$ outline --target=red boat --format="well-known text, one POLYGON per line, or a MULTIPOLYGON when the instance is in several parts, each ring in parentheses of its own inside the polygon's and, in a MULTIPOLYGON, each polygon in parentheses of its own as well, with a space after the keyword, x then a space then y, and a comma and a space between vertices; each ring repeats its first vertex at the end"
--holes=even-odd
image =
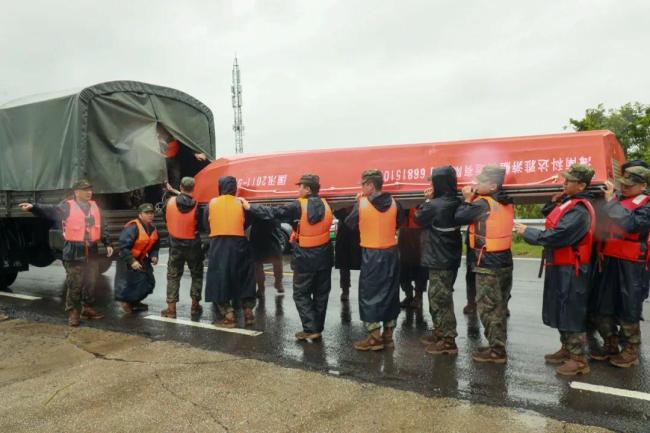
POLYGON ((433 167, 451 165, 456 169, 460 187, 470 183, 486 164, 499 164, 506 169, 505 187, 517 202, 540 202, 561 189, 563 179, 556 176, 574 163, 584 163, 594 168, 595 174, 590 189, 597 190, 606 180, 620 177, 620 166, 625 160, 623 151, 614 134, 608 130, 586 132, 445 142, 286 152, 225 157, 218 159, 197 174, 195 196, 203 203, 218 195, 218 179, 222 176, 235 176, 239 185, 239 195, 255 202, 284 202, 297 196, 296 182, 303 173, 319 174, 321 181, 321 195, 333 202, 350 202, 360 190, 361 171, 371 168, 380 169, 384 175, 384 189, 403 201, 422 197, 422 191, 430 185, 427 179, 433 167))

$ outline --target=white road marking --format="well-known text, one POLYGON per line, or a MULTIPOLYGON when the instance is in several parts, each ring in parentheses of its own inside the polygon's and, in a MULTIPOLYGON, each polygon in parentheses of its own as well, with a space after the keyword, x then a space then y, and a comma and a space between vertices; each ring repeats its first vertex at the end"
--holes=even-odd
POLYGON ((582 382, 570 382, 570 387, 574 389, 582 390, 618 396, 622 397, 638 399, 643 400, 650 401, 650 394, 642 392, 604 386, 591 384, 582 382))
POLYGON ((20 294, 14 293, 4 292, 0 292, 0 296, 10 297, 19 299, 32 301, 34 300, 38 300, 43 299, 40 297, 20 294))
POLYGON ((237 328, 224 328, 215 326, 211 324, 183 319, 176 319, 152 315, 148 315, 143 318, 146 319, 176 324, 185 325, 208 329, 244 335, 251 336, 258 336, 264 333, 259 331, 237 328))

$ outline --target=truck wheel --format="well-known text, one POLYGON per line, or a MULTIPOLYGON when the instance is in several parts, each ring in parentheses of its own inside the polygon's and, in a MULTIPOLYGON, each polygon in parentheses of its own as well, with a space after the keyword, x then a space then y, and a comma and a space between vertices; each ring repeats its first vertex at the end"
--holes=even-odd
POLYGON ((44 245, 38 245, 33 247, 28 250, 29 263, 34 266, 39 267, 46 267, 53 263, 55 259, 55 257, 53 253, 48 246, 44 245))
POLYGON ((99 274, 104 274, 111 267, 112 263, 112 259, 108 258, 101 258, 100 260, 99 258, 98 268, 99 274))
POLYGON ((11 273, 6 273, 0 274, 0 290, 6 290, 10 285, 14 283, 17 277, 18 273, 19 272, 9 272, 11 273))

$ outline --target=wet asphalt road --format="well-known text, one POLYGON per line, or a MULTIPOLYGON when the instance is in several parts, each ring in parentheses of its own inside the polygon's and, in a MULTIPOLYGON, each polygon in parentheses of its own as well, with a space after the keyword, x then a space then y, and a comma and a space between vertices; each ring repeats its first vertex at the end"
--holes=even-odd
MULTIPOLYGON (((563 420, 601 426, 623 432, 650 433, 650 401, 577 390, 568 387, 571 380, 642 392, 650 394, 650 325, 642 323, 643 342, 641 366, 623 370, 602 363, 591 362, 592 373, 585 378, 569 379, 556 377, 553 367, 544 364, 542 355, 559 349, 558 333, 541 323, 542 281, 537 279, 538 261, 516 260, 514 282, 510 305, 508 363, 504 366, 474 364, 470 353, 485 342, 477 316, 464 316, 461 311, 465 303, 464 266, 459 272, 454 300, 458 323, 458 344, 460 351, 457 357, 427 355, 418 339, 432 326, 425 299, 424 312, 402 311, 395 333, 396 347, 382 352, 360 353, 351 348, 351 342, 366 336, 358 315, 356 291, 352 289, 350 302, 339 301, 338 271, 333 272, 332 290, 323 340, 319 343, 295 342, 293 334, 302 328, 291 296, 291 276, 289 267, 285 265, 285 296, 276 296, 271 275, 267 277, 266 298, 256 306, 257 324, 252 328, 264 332, 256 337, 144 319, 145 314, 125 316, 112 299, 113 266, 97 283, 97 306, 107 313, 106 319, 89 324, 97 328, 143 335, 156 339, 181 341, 199 347, 272 362, 286 366, 308 369, 412 391, 431 396, 458 398, 475 402, 532 410, 563 420)), ((0 296, 0 307, 12 317, 65 324, 62 299, 64 271, 59 263, 46 268, 34 268, 20 275, 10 289, 15 293, 44 297, 34 302, 0 296)), ((156 268, 157 289, 147 300, 151 314, 157 314, 165 305, 166 268, 163 263, 156 268)), ((189 274, 187 269, 182 281, 178 317, 190 319, 189 274)), ((214 320, 213 310, 204 304, 205 310, 199 320, 208 324, 214 320)), ((353 289, 356 285, 357 272, 353 272, 353 289)), ((649 311, 650 303, 645 302, 645 310, 649 311)), ((167 262, 163 253, 161 263, 167 262)))

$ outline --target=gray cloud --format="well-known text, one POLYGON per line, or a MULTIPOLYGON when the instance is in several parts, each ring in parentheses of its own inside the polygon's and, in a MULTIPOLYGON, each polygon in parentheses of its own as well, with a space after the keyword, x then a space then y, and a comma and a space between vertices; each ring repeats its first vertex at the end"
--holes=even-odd
POLYGON ((650 102, 647 48, 650 44, 650 33, 646 30, 650 4, 643 1, 571 1, 557 2, 485 1, 261 1, 241 0, 234 2, 184 1, 114 1, 110 3, 73 0, 63 2, 27 0, 22 2, 5 2, 0 20, 0 52, 3 56, 0 74, 0 102, 31 94, 80 87, 107 80, 130 79, 174 87, 187 92, 208 104, 215 114, 218 154, 233 153, 232 112, 230 105, 230 70, 235 52, 240 58, 244 91, 245 150, 250 152, 397 143, 558 132, 573 117, 601 102, 611 107, 630 101, 650 102))

